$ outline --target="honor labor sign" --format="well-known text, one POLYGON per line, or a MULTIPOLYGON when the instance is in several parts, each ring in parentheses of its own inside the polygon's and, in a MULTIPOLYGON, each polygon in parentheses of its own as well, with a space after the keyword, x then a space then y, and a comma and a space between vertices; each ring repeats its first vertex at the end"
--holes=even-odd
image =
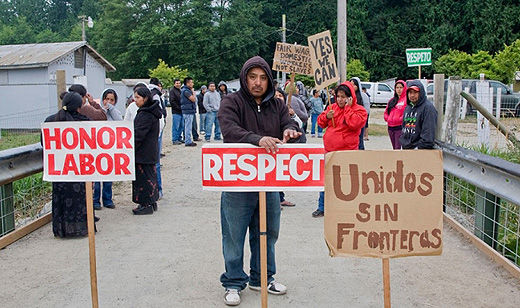
POLYGON ((43 180, 53 182, 118 181, 135 180, 133 123, 126 121, 79 121, 77 122, 57 122, 43 123, 41 129, 44 160, 44 169, 43 180))
POLYGON ((278 153, 267 153, 265 149, 247 144, 205 144, 202 148, 202 184, 204 190, 231 191, 316 191, 323 190, 324 168, 324 150, 322 145, 304 144, 288 144, 280 145, 278 153))

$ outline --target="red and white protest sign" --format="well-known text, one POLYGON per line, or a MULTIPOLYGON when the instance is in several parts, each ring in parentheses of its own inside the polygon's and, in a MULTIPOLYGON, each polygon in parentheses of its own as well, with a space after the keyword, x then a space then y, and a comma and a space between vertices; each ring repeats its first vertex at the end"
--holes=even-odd
POLYGON ((133 122, 125 121, 79 121, 77 122, 51 122, 42 124, 42 140, 44 160, 44 169, 43 180, 53 182, 118 181, 135 180, 133 122))
POLYGON ((205 144, 202 148, 202 184, 204 190, 231 191, 318 191, 323 190, 324 180, 324 149, 322 145, 314 144, 288 144, 280 145, 278 153, 267 153, 265 149, 247 144, 233 144, 205 144))

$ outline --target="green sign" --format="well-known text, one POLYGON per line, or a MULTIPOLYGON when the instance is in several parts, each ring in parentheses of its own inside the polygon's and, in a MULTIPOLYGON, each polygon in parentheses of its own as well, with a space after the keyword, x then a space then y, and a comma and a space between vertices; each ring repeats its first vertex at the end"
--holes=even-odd
POLYGON ((432 64, 431 55, 432 49, 430 48, 416 48, 412 49, 406 49, 406 55, 408 67, 417 66, 431 65, 432 64))

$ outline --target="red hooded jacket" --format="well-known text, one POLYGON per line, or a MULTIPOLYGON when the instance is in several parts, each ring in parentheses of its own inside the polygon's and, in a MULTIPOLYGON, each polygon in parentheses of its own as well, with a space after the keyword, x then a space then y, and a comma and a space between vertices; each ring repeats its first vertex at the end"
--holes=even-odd
POLYGON ((402 126, 403 120, 403 116, 407 103, 407 86, 406 82, 402 80, 398 80, 395 84, 397 85, 399 83, 403 85, 403 91, 398 99, 397 94, 393 94, 395 95, 388 103, 384 113, 384 119, 387 123, 389 127, 398 127, 402 126), (387 113, 388 109, 388 104, 397 98, 397 103, 391 110, 389 114, 387 113))
MULTIPOLYGON (((318 117, 318 125, 323 128, 327 128, 323 137, 325 152, 344 150, 358 150, 359 142, 359 136, 362 128, 365 124, 367 119, 367 112, 363 106, 357 104, 357 100, 355 95, 352 96, 353 101, 351 106, 346 105, 342 108, 339 107, 337 103, 332 104, 323 112, 318 117), (334 110, 334 126, 331 119, 327 119, 326 114, 330 109, 334 110)), ((340 85, 346 86, 350 89, 351 93, 355 93, 353 85, 348 80, 340 85)))

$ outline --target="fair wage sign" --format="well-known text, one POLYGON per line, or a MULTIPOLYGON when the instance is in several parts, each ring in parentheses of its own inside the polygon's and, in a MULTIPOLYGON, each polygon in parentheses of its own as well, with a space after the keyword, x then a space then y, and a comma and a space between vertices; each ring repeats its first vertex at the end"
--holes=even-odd
POLYGON ((120 181, 135 180, 134 138, 133 129, 133 122, 125 121, 79 121, 77 122, 57 122, 43 123, 41 128, 42 136, 44 171, 43 180, 53 182, 120 181))
POLYGON ((309 47, 305 46, 289 44, 285 43, 277 42, 274 56, 272 69, 276 71, 306 75, 312 75, 311 61, 309 47))
POLYGON ((243 192, 250 191, 318 191, 323 190, 324 176, 324 149, 322 145, 312 144, 289 144, 279 145, 279 151, 275 153, 269 153, 263 148, 247 144, 231 144, 205 144, 202 148, 202 184, 204 190, 225 191, 239 191, 243 192))
POLYGON ((340 76, 336 65, 332 41, 329 29, 325 31, 308 37, 308 43, 310 51, 312 66, 312 74, 314 78, 317 90, 324 88, 339 81, 340 76))
POLYGON ((431 65, 432 63, 432 49, 430 48, 415 48, 411 49, 406 49, 406 55, 408 67, 419 66, 424 66, 431 65))
POLYGON ((406 151, 341 151, 328 153, 326 157, 325 178, 325 238, 331 256, 350 256, 386 258, 419 255, 438 255, 442 253, 443 206, 443 171, 441 150, 408 150, 406 151))

